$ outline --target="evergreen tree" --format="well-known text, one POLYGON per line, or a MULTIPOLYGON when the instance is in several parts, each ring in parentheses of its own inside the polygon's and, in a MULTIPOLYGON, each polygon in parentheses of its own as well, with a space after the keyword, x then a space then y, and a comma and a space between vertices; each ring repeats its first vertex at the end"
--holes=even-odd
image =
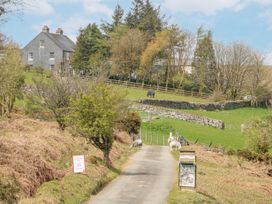
POLYGON ((193 77, 195 82, 199 87, 201 92, 202 91, 212 91, 215 89, 216 81, 216 65, 215 54, 213 46, 212 34, 210 30, 207 34, 203 30, 201 26, 198 30, 197 42, 197 46, 194 55, 194 59, 192 65, 194 70, 193 71, 193 77))
POLYGON ((149 38, 149 40, 154 37, 157 32, 161 31, 164 23, 163 24, 163 19, 160 15, 160 7, 156 8, 151 4, 149 0, 143 1, 145 0, 134 0, 133 5, 133 6, 129 12, 125 20, 126 23, 129 28, 138 29, 148 34, 149 38))
POLYGON ((118 3, 114 11, 114 13, 112 17, 113 21, 113 25, 114 27, 118 27, 122 22, 123 14, 124 16, 124 11, 118 3))
POLYGON ((149 0, 146 0, 146 2, 143 10, 143 14, 138 26, 139 29, 148 33, 151 39, 152 38, 154 37, 156 33, 161 31, 163 26, 163 18, 161 18, 160 13, 160 7, 156 8, 153 7, 149 0))
POLYGON ((102 30, 106 33, 109 33, 114 31, 115 30, 124 23, 123 22, 124 11, 119 4, 117 4, 113 14, 112 17, 112 23, 102 23, 101 28, 102 26, 102 30))
POLYGON ((132 4, 133 4, 133 6, 130 10, 125 20, 126 23, 129 28, 137 28, 140 23, 143 16, 144 10, 145 5, 143 0, 134 0, 132 4))
POLYGON ((106 45, 106 40, 105 38, 95 23, 91 24, 90 24, 85 28, 80 30, 80 34, 77 39, 77 43, 75 49, 75 51, 73 55, 72 62, 71 62, 74 69, 82 73, 83 74, 88 74, 92 73, 90 63, 91 65, 90 59, 92 59, 92 56, 97 54, 98 53, 104 57, 108 57, 108 49, 106 45))

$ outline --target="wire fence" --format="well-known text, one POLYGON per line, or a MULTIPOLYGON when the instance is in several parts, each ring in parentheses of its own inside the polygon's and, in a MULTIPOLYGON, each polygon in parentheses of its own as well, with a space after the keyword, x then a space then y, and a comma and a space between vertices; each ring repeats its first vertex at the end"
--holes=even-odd
POLYGON ((198 92, 190 91, 186 91, 182 89, 178 89, 174 88, 165 87, 157 85, 153 85, 149 84, 140 83, 125 81, 110 79, 109 78, 106 82, 106 83, 111 84, 124 86, 129 87, 139 88, 146 89, 153 89, 157 91, 165 93, 169 93, 177 95, 189 96, 194 97, 205 99, 209 98, 210 96, 210 94, 198 92))
POLYGON ((164 129, 142 128, 140 131, 140 136, 144 144, 149 145, 168 146, 168 139, 171 131, 173 135, 173 136, 177 138, 182 139, 183 142, 188 143, 190 142, 183 136, 178 132, 172 129, 164 129))

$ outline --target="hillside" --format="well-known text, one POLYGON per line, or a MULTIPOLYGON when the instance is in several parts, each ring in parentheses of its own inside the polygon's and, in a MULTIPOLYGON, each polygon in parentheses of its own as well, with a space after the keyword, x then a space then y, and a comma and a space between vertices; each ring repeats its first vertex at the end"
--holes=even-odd
MULTIPOLYGON (((271 163, 269 166, 262 163, 253 163, 234 156, 223 155, 223 154, 217 152, 209 151, 207 149, 200 146, 191 146, 185 148, 188 150, 192 150, 196 151, 197 161, 197 185, 196 192, 180 191, 176 182, 168 198, 168 203, 171 204, 204 203, 233 203, 246 204, 250 203, 267 204, 272 203, 272 181, 271 176, 268 175, 268 170, 272 168, 271 163)), ((175 152, 174 156, 178 161, 178 154, 175 152)))
MULTIPOLYGON (((68 131, 61 132, 56 123, 50 122, 44 122, 37 120, 31 119, 21 115, 13 115, 13 119, 9 120, 0 121, 0 200, 12 203, 16 200, 36 195, 35 199, 26 200, 21 203, 54 203, 60 203, 60 201, 67 203, 77 203, 89 198, 90 194, 95 192, 119 173, 117 169, 108 169, 102 161, 102 153, 96 149, 91 145, 86 143, 85 139, 71 135, 68 131), (84 175, 76 175, 72 173, 72 155, 85 154, 87 170, 84 175)), ((129 137, 126 133, 116 133, 115 138, 119 141, 115 141, 110 156, 117 168, 120 163, 120 159, 124 159, 125 155, 128 151, 129 137)))

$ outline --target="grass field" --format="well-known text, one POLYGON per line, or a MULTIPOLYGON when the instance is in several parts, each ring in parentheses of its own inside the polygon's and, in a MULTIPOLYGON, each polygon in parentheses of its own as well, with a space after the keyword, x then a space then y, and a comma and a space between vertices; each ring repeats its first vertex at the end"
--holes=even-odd
MULTIPOLYGON (((245 136, 241 134, 240 128, 242 123, 246 123, 258 118, 268 115, 271 112, 266 109, 262 109, 244 108, 245 109, 240 109, 225 111, 212 111, 190 110, 180 110, 180 111, 222 120, 225 122, 225 130, 221 130, 210 127, 178 120, 164 118, 147 123, 142 123, 142 135, 143 139, 146 144, 154 144, 161 145, 165 144, 170 131, 178 133, 193 142, 198 140, 198 143, 208 145, 212 143, 213 146, 239 149, 244 147, 245 143, 245 136)), ((148 90, 136 88, 130 88, 123 86, 113 85, 121 92, 127 93, 127 98, 131 100, 138 100, 147 98, 146 94, 148 90)), ((156 92, 156 99, 175 100, 204 103, 209 101, 207 100, 198 98, 181 96, 166 93, 156 92)), ((46 74, 42 75, 34 72, 27 72, 25 75, 26 83, 29 84, 33 83, 32 76, 45 77, 48 75, 46 74)), ((16 107, 22 107, 24 103, 21 101, 17 101, 16 107)), ((146 113, 141 112, 142 117, 147 117, 146 113)))
MULTIPOLYGON (((184 101, 190 102, 205 103, 209 102, 209 100, 200 98, 186 96, 178 95, 168 93, 158 92, 157 90, 156 94, 155 99, 164 100, 184 101)), ((127 93, 127 98, 131 100, 147 99, 147 91, 146 89, 134 88, 116 85, 113 86, 121 90, 122 91, 127 93)))
MULTIPOLYGON (((210 101, 208 99, 204 99, 187 96, 178 95, 167 93, 160 92, 156 91, 156 99, 165 100, 169 100, 186 101, 191 102, 206 103, 210 101)), ((145 89, 138 88, 134 88, 117 85, 111 85, 116 88, 122 92, 127 94, 127 99, 134 100, 145 99, 149 98, 145 95, 147 95, 147 90, 145 89)), ((34 71, 29 71, 31 72, 25 72, 25 80, 26 84, 33 84, 33 82, 32 78, 35 77, 39 79, 40 78, 48 77, 50 73, 44 72, 44 74, 41 74, 34 71)))
MULTIPOLYGON (((221 130, 214 128, 197 124, 173 119, 163 118, 149 122, 143 123, 142 128, 142 137, 145 143, 150 144, 156 144, 163 145, 163 137, 168 137, 170 131, 175 132, 183 136, 192 142, 198 140, 198 143, 208 145, 212 143, 213 146, 220 147, 239 149, 243 148, 245 144, 245 136, 241 132, 240 128, 242 123, 247 123, 254 120, 265 116, 270 114, 270 110, 258 108, 257 109, 249 108, 243 108, 245 109, 240 109, 225 111, 216 111, 212 112, 204 111, 184 111, 194 114, 205 116, 212 118, 223 120, 225 123, 225 130, 221 130), (151 140, 151 134, 153 138, 151 140)), ((141 112, 142 117, 147 116, 142 113, 141 112)))

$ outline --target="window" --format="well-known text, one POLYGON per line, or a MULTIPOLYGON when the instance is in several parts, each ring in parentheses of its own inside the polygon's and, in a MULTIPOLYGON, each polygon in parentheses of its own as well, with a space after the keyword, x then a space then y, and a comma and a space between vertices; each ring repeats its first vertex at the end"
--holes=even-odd
POLYGON ((40 40, 40 48, 44 48, 44 40, 40 40))
POLYGON ((28 61, 33 61, 33 52, 29 52, 28 55, 28 61))
POLYGON ((50 59, 54 59, 55 57, 54 52, 50 52, 50 59))
POLYGON ((52 65, 51 63, 50 68, 52 71, 55 67, 55 65, 53 64, 52 65))
POLYGON ((66 60, 69 61, 70 59, 70 53, 67 52, 65 55, 66 56, 66 60))

